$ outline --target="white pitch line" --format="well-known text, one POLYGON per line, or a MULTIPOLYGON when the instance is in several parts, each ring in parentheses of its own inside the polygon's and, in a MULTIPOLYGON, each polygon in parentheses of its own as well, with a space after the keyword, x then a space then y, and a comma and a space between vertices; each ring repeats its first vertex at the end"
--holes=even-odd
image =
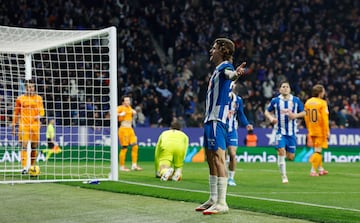
POLYGON ((326 192, 322 191, 318 192, 310 191, 297 191, 289 192, 286 191, 282 192, 245 192, 248 194, 360 194, 360 191, 345 192, 341 191, 335 192, 326 192))
MULTIPOLYGON (((237 197, 242 198, 252 199, 256 200, 271 201, 282 203, 296 204, 306 206, 318 207, 323 208, 341 210, 357 212, 360 212, 360 210, 358 209, 346 208, 334 206, 322 205, 309 203, 303 202, 291 201, 276 199, 257 197, 244 195, 240 195, 228 193, 227 196, 237 197)), ((180 188, 156 185, 141 183, 119 180, 119 182, 130 184, 157 188, 175 190, 192 192, 203 193, 209 194, 209 191, 196 190, 180 188)))
POLYGON ((360 210, 358 209, 346 208, 334 206, 322 205, 309 203, 303 202, 291 201, 275 199, 268 198, 264 198, 251 196, 241 195, 231 194, 227 194, 227 195, 235 197, 238 197, 251 199, 268 201, 272 201, 282 203, 296 204, 300 205, 317 207, 330 209, 343 210, 356 212, 360 212, 360 210))

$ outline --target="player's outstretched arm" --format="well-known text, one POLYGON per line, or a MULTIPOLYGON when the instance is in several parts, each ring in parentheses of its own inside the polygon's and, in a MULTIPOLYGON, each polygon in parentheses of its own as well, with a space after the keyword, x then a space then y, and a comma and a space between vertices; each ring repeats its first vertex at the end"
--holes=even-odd
POLYGON ((225 70, 225 74, 227 77, 229 79, 233 81, 237 80, 239 77, 244 75, 246 71, 245 66, 246 66, 246 62, 243 62, 242 64, 237 67, 235 71, 229 70, 225 70))

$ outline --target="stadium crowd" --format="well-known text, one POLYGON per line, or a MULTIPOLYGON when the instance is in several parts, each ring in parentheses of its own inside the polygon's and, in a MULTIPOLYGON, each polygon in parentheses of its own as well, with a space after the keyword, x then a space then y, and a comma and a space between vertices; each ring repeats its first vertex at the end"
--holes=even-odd
MULTIPOLYGON (((235 66, 242 61, 247 61, 248 75, 240 81, 243 87, 239 93, 244 98, 245 112, 250 123, 257 127, 270 127, 264 116, 264 110, 270 100, 277 92, 278 84, 285 79, 289 80, 294 94, 304 101, 309 97, 311 87, 317 82, 326 86, 330 112, 331 128, 360 128, 360 46, 360 0, 319 0, 311 1, 307 0, 293 1, 271 0, 234 1, 228 0, 166 0, 162 1, 146 0, 90 0, 86 1, 68 0, 36 0, 4 1, 0 0, 0 24, 8 26, 62 29, 93 29, 116 26, 118 34, 118 98, 125 94, 133 97, 133 106, 138 111, 135 126, 169 126, 174 116, 182 121, 182 127, 202 127, 205 95, 212 68, 208 60, 208 54, 211 44, 216 37, 227 36, 236 43, 235 66)), ((96 112, 100 108, 92 107, 96 114, 94 124, 101 125, 105 123, 96 121, 109 115, 107 111, 96 112)), ((71 101, 67 100, 62 103, 70 103, 69 107, 71 116, 71 101)), ((80 89, 85 83, 76 83, 80 89)), ((68 87, 59 91, 69 91, 68 87)), ((90 107, 93 102, 87 101, 90 107)))

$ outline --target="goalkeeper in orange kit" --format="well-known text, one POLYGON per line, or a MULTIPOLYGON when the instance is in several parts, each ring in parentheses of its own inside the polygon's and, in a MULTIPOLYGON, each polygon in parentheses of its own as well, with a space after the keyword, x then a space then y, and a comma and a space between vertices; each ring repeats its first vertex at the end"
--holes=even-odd
POLYGON ((306 126, 308 130, 308 134, 310 137, 314 148, 314 152, 309 160, 312 165, 310 176, 320 176, 328 174, 328 171, 325 170, 322 165, 322 149, 328 149, 328 138, 330 137, 329 120, 329 114, 327 102, 323 99, 325 96, 325 91, 324 86, 317 84, 312 89, 312 97, 306 101, 305 105, 305 109, 306 113, 305 120, 306 126))
POLYGON ((15 102, 12 124, 12 131, 15 136, 16 134, 16 127, 19 121, 18 132, 18 139, 21 145, 21 161, 23 169, 21 174, 27 174, 29 166, 27 164, 28 160, 27 147, 28 143, 32 144, 31 145, 31 165, 35 164, 37 156, 37 148, 39 143, 40 137, 40 118, 44 116, 44 111, 43 100, 41 96, 35 93, 35 85, 33 81, 27 80, 25 83, 25 87, 26 91, 25 94, 18 96, 15 102))
POLYGON ((126 168, 125 165, 126 154, 129 146, 131 149, 131 155, 132 163, 131 170, 139 171, 143 169, 137 165, 138 155, 138 149, 137 138, 134 130, 132 126, 133 122, 133 116, 137 113, 131 106, 131 98, 128 96, 122 96, 122 105, 118 106, 117 110, 118 116, 118 121, 120 122, 120 126, 118 131, 118 135, 121 148, 120 149, 119 159, 120 167, 120 171, 124 171, 127 172, 131 169, 126 168))

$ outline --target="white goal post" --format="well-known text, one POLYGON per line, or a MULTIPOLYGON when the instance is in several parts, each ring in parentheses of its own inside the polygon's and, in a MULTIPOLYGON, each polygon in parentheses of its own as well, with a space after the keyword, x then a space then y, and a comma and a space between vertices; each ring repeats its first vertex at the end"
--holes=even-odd
POLYGON ((24 183, 69 181, 118 180, 118 147, 117 124, 117 61, 116 28, 112 27, 96 30, 58 30, 23 28, 0 26, 0 183, 24 183), (29 143, 26 149, 22 147, 18 137, 19 122, 16 127, 16 135, 12 131, 12 124, 15 100, 26 92, 25 83, 31 79, 35 84, 35 92, 42 97, 45 114, 41 119, 40 140, 37 150, 35 165, 40 167, 40 174, 34 177, 27 173, 22 174, 21 150, 27 150, 27 160, 26 169, 30 168, 30 153, 31 147, 29 143), (55 141, 58 146, 53 148, 48 147, 46 132, 50 120, 55 120, 55 141))

